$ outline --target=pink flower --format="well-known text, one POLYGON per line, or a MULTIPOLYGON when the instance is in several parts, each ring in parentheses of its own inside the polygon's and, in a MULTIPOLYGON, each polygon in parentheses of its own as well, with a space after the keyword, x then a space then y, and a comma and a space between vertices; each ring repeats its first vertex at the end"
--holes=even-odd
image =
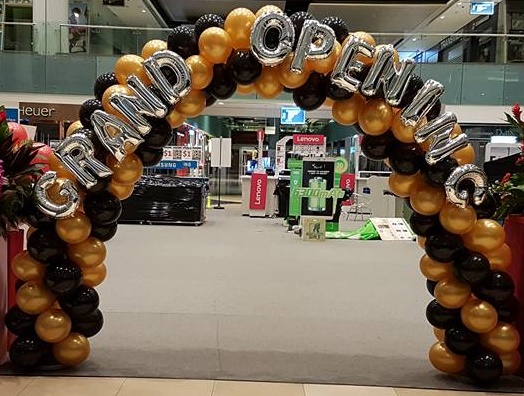
POLYGON ((522 122, 521 117, 522 111, 520 106, 518 103, 514 105, 512 109, 512 112, 516 119, 520 122, 522 122))
POLYGON ((501 184, 503 185, 508 182, 511 177, 511 174, 510 173, 506 173, 502 180, 501 179, 501 184))

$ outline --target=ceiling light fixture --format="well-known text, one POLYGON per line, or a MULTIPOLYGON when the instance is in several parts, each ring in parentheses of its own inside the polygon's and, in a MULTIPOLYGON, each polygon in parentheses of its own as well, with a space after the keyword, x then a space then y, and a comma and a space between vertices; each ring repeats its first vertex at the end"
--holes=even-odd
POLYGON ((445 15, 441 15, 440 18, 441 19, 445 19, 445 15))
POLYGON ((412 38, 413 43, 414 42, 417 41, 417 38, 412 38))
POLYGON ((141 13, 145 13, 148 12, 144 9, 140 10, 143 12, 141 13))
POLYGON ((219 103, 218 101, 218 105, 224 105, 224 102, 220 101, 219 103))

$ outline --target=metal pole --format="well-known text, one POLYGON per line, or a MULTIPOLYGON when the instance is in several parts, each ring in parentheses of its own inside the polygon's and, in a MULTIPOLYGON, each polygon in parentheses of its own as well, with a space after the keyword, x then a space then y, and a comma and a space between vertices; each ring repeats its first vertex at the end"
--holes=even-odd
POLYGON ((218 172, 219 170, 218 185, 218 202, 217 206, 214 207, 214 209, 224 209, 224 208, 221 204, 221 179, 222 159, 222 137, 220 137, 219 154, 219 165, 218 172))

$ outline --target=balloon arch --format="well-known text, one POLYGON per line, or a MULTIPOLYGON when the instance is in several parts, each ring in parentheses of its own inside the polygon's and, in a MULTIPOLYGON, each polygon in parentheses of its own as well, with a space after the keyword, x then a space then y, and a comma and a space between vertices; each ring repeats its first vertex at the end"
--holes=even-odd
POLYGON ((285 90, 292 93, 295 105, 310 111, 326 104, 332 107, 333 119, 343 125, 356 125, 363 133, 362 150, 369 158, 385 161, 392 170, 388 183, 395 196, 405 198, 415 213, 409 221, 426 253, 420 260, 420 269, 427 278, 427 288, 435 298, 427 307, 426 316, 438 338, 429 351, 429 360, 440 371, 456 374, 463 373, 479 383, 492 382, 504 374, 514 374, 520 365, 519 334, 512 324, 515 319, 514 283, 505 270, 512 259, 502 226, 490 218, 498 206, 487 190, 486 175, 474 165, 474 152, 453 113, 441 112, 440 99, 445 87, 435 80, 424 81, 414 74, 415 62, 401 61, 392 45, 376 45, 372 36, 364 32, 349 33, 347 24, 336 16, 318 21, 305 11, 286 16, 278 7, 267 5, 255 13, 242 7, 231 11, 226 18, 211 14, 201 16, 193 27, 175 27, 167 42, 156 40, 146 43, 140 55, 124 55, 115 63, 114 72, 99 76, 94 85, 94 98, 82 103, 78 120, 68 129, 67 136, 49 157, 50 168, 35 185, 36 213, 28 238, 28 249, 15 258, 12 269, 19 280, 15 306, 7 313, 6 326, 17 337, 9 349, 12 364, 31 369, 53 362, 65 366, 79 365, 91 352, 88 338, 101 331, 103 320, 96 288, 106 277, 104 242, 115 236, 122 201, 130 196, 144 168, 159 163, 173 128, 181 125, 187 117, 195 117, 218 99, 223 101, 236 93, 245 94, 255 92, 263 98, 274 98, 285 90))

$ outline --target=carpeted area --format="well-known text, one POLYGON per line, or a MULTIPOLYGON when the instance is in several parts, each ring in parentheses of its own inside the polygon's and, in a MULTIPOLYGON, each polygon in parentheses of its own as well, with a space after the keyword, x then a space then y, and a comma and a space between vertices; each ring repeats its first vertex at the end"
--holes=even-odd
MULTIPOLYGON (((287 233, 281 219, 254 219, 240 216, 240 206, 232 205, 223 210, 208 210, 208 220, 202 227, 150 226, 123 225, 108 247, 108 278, 100 288, 101 305, 106 321, 103 331, 92 339, 92 354, 88 363, 59 375, 228 379, 455 389, 476 389, 475 387, 436 373, 427 360, 427 350, 435 342, 431 327, 425 320, 425 306, 432 299, 425 289, 425 280, 419 272, 418 262, 422 252, 415 242, 398 242, 330 240, 323 243, 303 242, 295 234, 287 233)), ((492 390, 521 391, 524 382, 516 379, 502 382, 492 390)))

